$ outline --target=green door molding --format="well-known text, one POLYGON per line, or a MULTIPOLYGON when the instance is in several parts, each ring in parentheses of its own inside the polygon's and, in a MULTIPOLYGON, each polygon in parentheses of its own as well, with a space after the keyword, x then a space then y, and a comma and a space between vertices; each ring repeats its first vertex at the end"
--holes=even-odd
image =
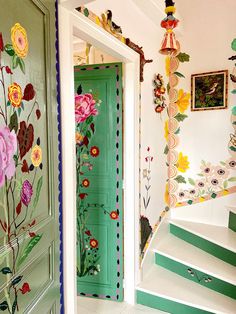
POLYGON ((122 90, 122 64, 111 64, 80 66, 74 68, 75 80, 76 123, 77 181, 77 290, 79 295, 123 301, 123 217, 122 184, 122 90))
POLYGON ((229 222, 228 226, 232 231, 236 232, 236 213, 230 211, 229 216, 229 222))

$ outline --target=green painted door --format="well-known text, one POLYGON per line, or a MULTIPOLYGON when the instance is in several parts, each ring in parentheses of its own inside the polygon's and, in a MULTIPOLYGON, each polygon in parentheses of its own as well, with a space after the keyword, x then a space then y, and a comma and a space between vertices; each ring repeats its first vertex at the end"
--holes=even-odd
POLYGON ((123 240, 122 187, 122 64, 106 64, 102 65, 76 66, 74 70, 75 78, 75 104, 77 171, 77 286, 79 295, 123 301, 123 240))
POLYGON ((55 36, 55 2, 51 0, 0 0, 0 138, 0 312, 13 313, 60 313, 59 260, 59 233, 58 214, 59 208, 58 195, 58 133, 57 122, 55 36))

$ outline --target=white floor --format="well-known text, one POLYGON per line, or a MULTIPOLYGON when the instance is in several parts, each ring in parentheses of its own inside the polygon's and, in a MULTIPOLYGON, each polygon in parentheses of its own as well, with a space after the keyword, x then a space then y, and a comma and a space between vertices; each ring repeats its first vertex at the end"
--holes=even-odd
POLYGON ((117 302, 100 300, 91 298, 79 297, 77 297, 78 310, 78 314, 132 314, 165 314, 167 313, 161 311, 142 306, 141 305, 131 306, 125 303, 121 303, 117 302))

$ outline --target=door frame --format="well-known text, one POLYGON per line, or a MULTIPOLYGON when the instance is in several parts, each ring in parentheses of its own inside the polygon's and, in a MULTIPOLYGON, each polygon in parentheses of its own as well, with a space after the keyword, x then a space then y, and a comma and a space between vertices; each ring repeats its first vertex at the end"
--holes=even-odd
MULTIPOLYGON (((123 123, 124 149, 123 153, 124 163, 124 179, 123 183, 124 199, 124 301, 130 304, 135 304, 135 288, 140 279, 139 254, 139 112, 140 108, 139 103, 140 86, 139 79, 139 64, 140 56, 103 29, 73 9, 74 0, 67 1, 63 0, 59 6, 59 44, 61 99, 62 148, 63 203, 63 217, 64 283, 65 313, 77 313, 76 298, 77 294, 76 287, 76 184, 75 138, 74 133, 75 128, 74 113, 74 82, 73 59, 73 36, 76 36, 88 42, 118 59, 124 66, 124 76, 123 81, 124 93, 124 118, 123 123), (72 6, 67 5, 71 2, 72 6)), ((76 1, 76 7, 81 4, 76 1)))

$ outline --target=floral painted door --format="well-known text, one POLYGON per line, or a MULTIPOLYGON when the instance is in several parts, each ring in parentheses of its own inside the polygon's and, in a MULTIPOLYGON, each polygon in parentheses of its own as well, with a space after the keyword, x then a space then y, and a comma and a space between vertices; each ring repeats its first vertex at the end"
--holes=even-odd
POLYGON ((59 260, 59 231, 58 214, 59 210, 58 151, 57 106, 56 94, 55 25, 55 2, 47 0, 1 0, 0 22, 0 312, 13 313, 60 313, 59 260))
POLYGON ((102 65, 76 66, 74 70, 75 80, 75 104, 77 171, 77 285, 78 295, 121 301, 123 300, 123 236, 122 193, 122 95, 122 64, 107 64, 102 65))

